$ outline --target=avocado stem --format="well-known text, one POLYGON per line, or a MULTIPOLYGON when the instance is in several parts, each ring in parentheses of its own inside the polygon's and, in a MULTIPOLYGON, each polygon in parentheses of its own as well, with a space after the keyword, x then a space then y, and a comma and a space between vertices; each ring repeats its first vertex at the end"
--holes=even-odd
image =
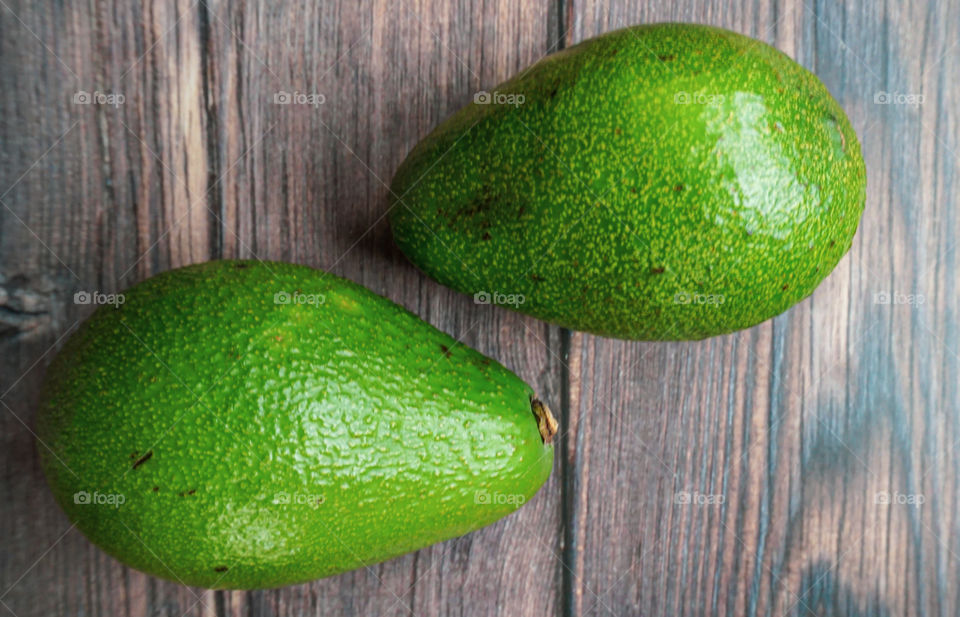
POLYGON ((538 429, 545 444, 550 444, 558 429, 558 423, 546 404, 536 398, 531 398, 531 408, 537 420, 538 429))

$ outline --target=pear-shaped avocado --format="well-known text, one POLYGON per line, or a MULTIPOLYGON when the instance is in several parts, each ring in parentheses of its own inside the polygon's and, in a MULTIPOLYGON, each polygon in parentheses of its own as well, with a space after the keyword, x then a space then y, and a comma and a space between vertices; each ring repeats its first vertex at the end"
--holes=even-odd
POLYGON ((394 303, 343 279, 303 266, 252 261, 218 261, 172 270, 132 287, 114 306, 102 306, 70 339, 49 369, 37 427, 43 468, 58 501, 78 528, 93 542, 131 567, 187 584, 215 588, 260 588, 295 583, 374 563, 479 528, 515 510, 538 490, 550 473, 554 453, 549 440, 557 428, 549 412, 522 380, 494 361, 458 343, 394 303))
POLYGON ((850 248, 865 202, 865 169, 856 135, 842 109, 815 76, 779 51, 759 41, 718 28, 687 24, 661 24, 635 27, 606 34, 549 56, 488 93, 484 91, 415 147, 393 178, 391 220, 395 241, 416 266, 445 285, 570 328, 621 338, 655 340, 698 339, 746 328, 773 317, 810 294, 850 248))

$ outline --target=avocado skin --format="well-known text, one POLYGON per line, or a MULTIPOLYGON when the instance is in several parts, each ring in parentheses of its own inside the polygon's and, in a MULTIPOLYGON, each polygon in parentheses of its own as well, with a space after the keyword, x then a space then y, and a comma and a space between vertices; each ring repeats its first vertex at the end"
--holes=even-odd
POLYGON ((521 105, 472 103, 441 124, 415 147, 394 176, 390 220, 396 244, 419 269, 460 292, 526 296, 517 310, 566 327, 618 338, 650 340, 698 339, 744 329, 775 316, 810 294, 850 248, 864 206, 866 175, 857 137, 842 109, 815 76, 779 51, 759 41, 718 28, 688 24, 642 25, 606 34, 551 55, 494 89, 504 101, 517 94, 526 98, 521 105))
POLYGON ((57 501, 87 538, 126 564, 159 577, 208 588, 263 588, 302 582, 378 562, 483 527, 516 509, 545 483, 552 466, 552 445, 543 443, 531 407, 532 389, 506 368, 435 329, 401 307, 353 283, 308 267, 253 261, 216 261, 165 272, 127 290, 122 306, 101 306, 69 340, 49 368, 37 425, 42 466, 57 501), (73 495, 80 491, 123 496, 123 505, 76 504, 73 495), (276 293, 314 294, 324 302, 275 304, 276 293))

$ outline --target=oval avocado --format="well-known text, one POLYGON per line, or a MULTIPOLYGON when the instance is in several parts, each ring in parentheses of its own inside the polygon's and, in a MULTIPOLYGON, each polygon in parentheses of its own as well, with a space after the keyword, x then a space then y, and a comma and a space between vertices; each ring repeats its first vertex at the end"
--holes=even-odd
POLYGON ((464 346, 397 305, 356 284, 305 266, 255 261, 216 261, 169 271, 133 286, 112 305, 101 306, 68 341, 49 369, 37 425, 42 467, 60 506, 90 540, 126 564, 159 577, 208 588, 261 588, 297 583, 378 562, 482 527, 517 509, 537 491, 551 473, 555 422, 527 384, 496 362, 464 346))
POLYGON ((843 110, 815 76, 781 52, 757 40, 718 28, 689 24, 642 25, 606 34, 549 56, 493 90, 476 94, 473 102, 444 122, 414 148, 394 176, 390 217, 396 243, 417 267, 447 286, 566 327, 618 338, 653 340, 697 339, 731 332, 768 320, 810 294, 850 248, 865 202, 865 168, 857 138, 843 110))

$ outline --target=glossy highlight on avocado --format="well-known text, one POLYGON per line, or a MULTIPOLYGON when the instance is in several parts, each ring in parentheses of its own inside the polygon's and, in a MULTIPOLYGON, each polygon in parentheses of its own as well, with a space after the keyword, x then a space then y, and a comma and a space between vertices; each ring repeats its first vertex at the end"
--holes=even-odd
POLYGON ((440 282, 464 293, 526 299, 511 308, 563 326, 612 337, 649 340, 699 339, 743 329, 774 317, 810 294, 850 248, 864 206, 866 175, 857 138, 843 110, 815 76, 779 51, 759 41, 718 28, 689 24, 642 25, 606 34, 549 56, 450 117, 415 147, 396 173, 392 186, 391 224, 396 243, 415 265, 440 282))
POLYGON ((42 466, 59 504, 88 539, 133 568, 186 584, 212 588, 259 588, 298 583, 378 562, 477 529, 506 515, 527 501, 546 480, 552 468, 555 421, 527 384, 500 364, 464 346, 397 305, 356 284, 305 266, 255 261, 217 261, 171 270, 127 289, 122 305, 101 307, 68 341, 49 369, 37 425, 42 466))

